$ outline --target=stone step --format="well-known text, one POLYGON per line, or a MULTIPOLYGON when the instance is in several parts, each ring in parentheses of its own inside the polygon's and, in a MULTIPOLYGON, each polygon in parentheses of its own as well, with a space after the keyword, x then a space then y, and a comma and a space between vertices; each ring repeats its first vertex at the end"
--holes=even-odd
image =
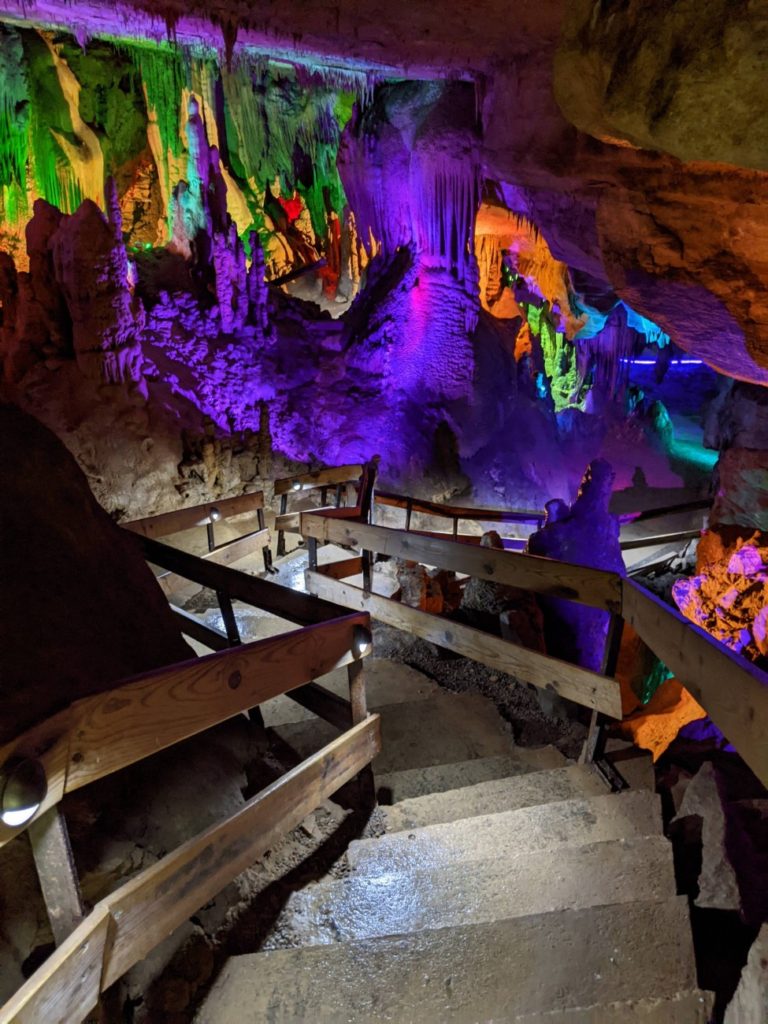
POLYGON ((474 1024, 478 1021, 509 1020, 516 1015, 637 999, 652 993, 657 1000, 694 987, 696 982, 686 898, 677 896, 668 900, 574 910, 391 937, 260 953, 229 959, 195 1018, 198 1024, 300 1024, 474 1024))
POLYGON ((605 784, 592 767, 584 765, 574 765, 549 771, 534 772, 510 778, 496 779, 453 790, 416 797, 382 809, 382 818, 387 832, 394 832, 521 808, 584 797, 607 795, 605 784))
POLYGON ((325 881, 308 887, 292 895, 279 922, 279 933, 293 932, 303 946, 414 932, 566 910, 643 900, 664 900, 676 894, 671 844, 661 835, 628 840, 617 840, 474 862, 469 872, 465 863, 442 865, 435 870, 413 870, 407 873, 376 876, 353 873, 341 880, 325 881))
MULTIPOLYGON (((425 700, 440 692, 439 685, 417 670, 407 665, 381 658, 369 657, 365 662, 364 669, 368 706, 373 709, 392 704, 425 700)), ((296 722, 312 720, 316 717, 288 696, 281 695, 260 705, 266 727, 275 727, 296 722)), ((350 698, 347 669, 342 668, 317 679, 317 683, 346 699, 350 698)))
MULTIPOLYGON (((414 768, 507 754, 513 751, 513 742, 508 727, 490 702, 480 696, 440 692, 426 700, 404 702, 376 708, 382 719, 382 752, 374 763, 374 769, 385 772, 401 768, 414 768)), ((309 721, 286 724, 272 730, 303 759, 315 752, 338 736, 338 731, 319 718, 309 721)))
POLYGON ((516 1016, 495 1024, 566 1024, 631 1024, 636 1021, 645 1024, 708 1024, 714 1005, 714 997, 712 993, 694 989, 661 999, 651 997, 608 1004, 600 1004, 588 1007, 516 1016))
POLYGON ((511 754, 395 771, 387 773, 375 771, 375 779, 380 803, 393 804, 403 800, 428 794, 457 789, 493 779, 498 779, 567 766, 569 762, 554 746, 536 748, 514 747, 511 754))
POLYGON ((539 805, 388 834, 379 838, 352 841, 348 849, 348 861, 355 871, 375 875, 407 872, 416 866, 434 868, 460 861, 473 861, 623 838, 637 838, 661 833, 660 799, 648 790, 629 790, 622 793, 539 805))

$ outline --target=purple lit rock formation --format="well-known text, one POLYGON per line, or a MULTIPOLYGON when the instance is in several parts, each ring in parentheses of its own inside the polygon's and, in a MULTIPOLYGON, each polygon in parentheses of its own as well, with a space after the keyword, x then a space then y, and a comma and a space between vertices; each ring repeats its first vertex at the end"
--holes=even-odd
MULTIPOLYGON (((557 559, 579 565, 587 565, 626 574, 619 544, 619 523, 608 511, 614 476, 611 466, 603 460, 594 460, 586 471, 576 500, 570 506, 560 498, 547 503, 545 524, 529 538, 527 549, 529 553, 557 559)), ((548 653, 597 671, 601 669, 609 621, 609 613, 559 599, 541 597, 540 601, 545 611, 544 628, 548 653)))

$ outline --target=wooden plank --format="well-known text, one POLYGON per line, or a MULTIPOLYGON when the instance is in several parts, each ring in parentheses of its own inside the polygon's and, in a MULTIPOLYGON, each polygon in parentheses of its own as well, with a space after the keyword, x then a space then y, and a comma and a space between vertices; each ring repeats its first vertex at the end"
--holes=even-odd
POLYGON ((82 921, 85 915, 82 899, 65 820, 58 805, 38 816, 29 826, 29 836, 36 868, 56 946, 60 946, 82 921))
POLYGON ((300 528, 300 512, 296 511, 277 515, 275 519, 275 531, 285 531, 298 533, 300 528))
MULTIPOLYGON (((30 728, 23 734, 0 747, 0 765, 14 756, 33 758, 40 762, 45 772, 48 786, 47 793, 37 813, 37 818, 57 804, 64 795, 68 760, 70 731, 73 715, 71 706, 30 728)), ((24 828, 10 828, 0 821, 0 847, 20 833, 24 828)))
POLYGON ((0 1009, 0 1024, 79 1024, 98 1003, 103 959, 112 918, 107 906, 100 904, 92 912, 8 1001, 0 1009))
POLYGON ((545 511, 478 508, 457 506, 432 502, 390 492, 376 491, 375 503, 406 509, 410 506, 411 511, 419 514, 438 517, 453 518, 481 522, 499 522, 524 523, 538 525, 544 520, 545 511))
POLYGON ((316 753, 247 802, 240 811, 186 843, 132 880, 104 901, 115 920, 114 937, 105 957, 102 988, 108 987, 241 872, 297 825, 313 810, 372 761, 381 748, 379 716, 371 716, 316 753))
POLYGON ((620 541, 620 546, 622 550, 626 550, 665 545, 678 542, 684 540, 699 539, 702 533, 702 529, 694 529, 659 535, 638 538, 634 538, 620 541))
POLYGON ((452 651, 586 706, 600 711, 613 718, 621 718, 621 697, 618 683, 614 680, 555 658, 532 651, 460 623, 409 607, 391 599, 374 594, 366 594, 359 588, 343 582, 329 579, 318 573, 308 572, 305 579, 310 590, 355 610, 365 610, 373 617, 452 651))
POLYGON ((625 619, 675 676, 703 707, 761 781, 768 786, 768 742, 765 737, 768 720, 768 674, 729 650, 704 631, 695 626, 679 612, 630 579, 624 585, 623 615, 625 619))
POLYGON ((689 512, 711 509, 712 503, 712 498, 706 498, 678 504, 635 512, 619 514, 617 517, 622 525, 689 512))
MULTIPOLYGON (((238 647, 139 676, 105 692, 86 697, 0 749, 0 764, 13 754, 39 758, 46 772, 49 790, 36 818, 60 801, 65 792, 72 791, 282 693, 355 659, 351 650, 354 625, 370 625, 368 617, 357 614, 339 616, 337 620, 238 647)), ((25 829, 0 827, 0 847, 25 829)))
POLYGON ((266 639, 143 675, 103 694, 93 696, 75 703, 66 791, 72 791, 270 699, 354 660, 352 649, 353 627, 368 620, 355 614, 339 620, 266 639))
MULTIPOLYGON (((271 539, 269 529, 252 532, 225 543, 199 556, 203 559, 221 565, 230 565, 250 555, 268 545, 271 539)), ((158 576, 157 581, 168 598, 183 585, 188 584, 189 580, 179 574, 167 572, 158 576)))
POLYGON ((231 645, 227 636, 223 633, 204 624, 192 614, 180 608, 172 606, 171 609, 183 634, 199 642, 213 651, 220 651, 229 649, 231 645))
POLYGON ((358 556, 328 563, 318 566, 317 572, 331 579, 340 579, 361 574, 363 570, 363 561, 362 557, 358 556))
POLYGON ((170 570, 211 589, 228 593, 231 598, 246 602, 287 620, 305 625, 327 621, 338 617, 341 611, 334 606, 271 581, 251 576, 227 566, 221 566, 163 543, 137 535, 136 539, 146 559, 154 564, 170 570))
POLYGON ((362 523, 338 521, 324 515, 305 513, 302 517, 302 532, 304 536, 399 557, 552 596, 576 601, 614 612, 621 611, 621 577, 614 573, 570 564, 537 556, 482 547, 453 540, 427 537, 411 532, 367 525, 362 523))
POLYGON ((226 518, 243 513, 260 509, 264 505, 262 492, 251 493, 198 505, 158 515, 121 523, 123 528, 150 538, 157 538, 209 523, 212 511, 220 513, 221 518, 226 518))
POLYGON ((287 696, 314 714, 341 730, 348 729, 352 723, 352 710, 349 702, 319 684, 313 682, 289 691, 287 696))
POLYGON ((309 490, 325 486, 348 483, 357 483, 363 471, 363 464, 348 464, 342 466, 332 467, 279 479, 274 484, 274 492, 276 496, 295 491, 309 490))

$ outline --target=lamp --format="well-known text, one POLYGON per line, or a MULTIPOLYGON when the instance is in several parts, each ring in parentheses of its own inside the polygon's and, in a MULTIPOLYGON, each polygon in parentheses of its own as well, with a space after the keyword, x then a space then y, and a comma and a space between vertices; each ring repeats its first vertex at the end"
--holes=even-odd
POLYGON ((361 658, 368 654, 372 648, 373 641, 371 631, 365 626, 359 624, 353 627, 352 652, 355 658, 361 658))
POLYGON ((37 812, 47 793, 47 781, 44 768, 39 761, 29 758, 12 758, 0 770, 0 819, 5 825, 13 828, 22 826, 31 820, 37 812))
POLYGON ((211 522, 215 522, 221 519, 222 515, 220 511, 217 507, 212 507, 209 512, 209 517, 211 522))
POLYGON ((302 486, 301 481, 297 480, 294 480, 291 485, 292 489, 292 490, 297 491, 301 490, 302 486))

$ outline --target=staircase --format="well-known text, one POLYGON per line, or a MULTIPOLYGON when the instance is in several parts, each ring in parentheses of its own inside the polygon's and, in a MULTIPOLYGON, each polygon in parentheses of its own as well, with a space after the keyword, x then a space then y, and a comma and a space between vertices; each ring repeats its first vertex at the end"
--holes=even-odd
MULTIPOLYGON (((395 1024, 489 1023, 535 1024, 707 1024, 712 998, 698 989, 686 898, 676 895, 671 846, 663 836, 659 799, 653 791, 653 773, 645 757, 620 764, 632 788, 612 795, 590 767, 569 763, 555 748, 516 748, 493 706, 481 697, 446 693, 415 671, 373 658, 368 701, 382 716, 384 750, 374 765, 379 800, 390 802, 379 811, 383 834, 352 842, 337 874, 293 894, 283 912, 280 934, 296 944, 230 958, 199 1010, 196 1024, 391 1022, 395 1024)), ((264 715, 278 737, 302 755, 326 742, 324 723, 314 719, 284 720, 290 702, 283 700, 264 715)))

